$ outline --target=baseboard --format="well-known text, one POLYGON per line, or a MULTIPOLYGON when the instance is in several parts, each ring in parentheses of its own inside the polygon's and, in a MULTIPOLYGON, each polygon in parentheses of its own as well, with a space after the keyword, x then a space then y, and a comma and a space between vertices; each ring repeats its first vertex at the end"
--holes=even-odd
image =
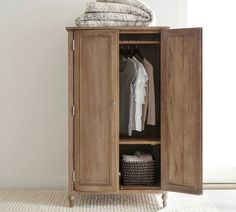
POLYGON ((215 167, 205 166, 203 170, 204 175, 203 182, 207 184, 236 184, 236 167, 224 167, 218 166, 220 167, 215 167))
POLYGON ((236 189, 236 183, 204 183, 203 185, 203 189, 236 189))

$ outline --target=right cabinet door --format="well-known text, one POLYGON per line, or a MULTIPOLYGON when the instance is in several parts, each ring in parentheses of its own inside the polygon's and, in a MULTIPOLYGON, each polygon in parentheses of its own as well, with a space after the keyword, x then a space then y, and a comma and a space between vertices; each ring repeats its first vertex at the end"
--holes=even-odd
POLYGON ((193 29, 183 29, 165 30, 161 32, 161 186, 162 190, 183 192, 195 194, 202 194, 202 28, 195 28, 193 29))

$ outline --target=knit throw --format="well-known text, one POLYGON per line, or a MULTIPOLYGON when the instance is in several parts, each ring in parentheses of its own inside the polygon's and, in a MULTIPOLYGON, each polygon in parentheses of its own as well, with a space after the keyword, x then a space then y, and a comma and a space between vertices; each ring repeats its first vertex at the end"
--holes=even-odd
POLYGON ((85 12, 77 18, 75 22, 77 26, 82 27, 94 27, 117 26, 142 26, 155 25, 155 15, 151 8, 144 3, 139 0, 96 0, 96 2, 90 2, 87 4, 85 12))

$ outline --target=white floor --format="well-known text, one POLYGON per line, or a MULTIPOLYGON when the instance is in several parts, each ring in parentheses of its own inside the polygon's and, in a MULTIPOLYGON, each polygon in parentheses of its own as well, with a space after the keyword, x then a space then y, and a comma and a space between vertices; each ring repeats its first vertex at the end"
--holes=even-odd
POLYGON ((68 207, 67 192, 66 190, 39 190, 41 189, 33 190, 0 190, 0 212, 63 212, 122 212, 158 212, 156 211, 165 212, 219 212, 206 194, 202 195, 193 195, 180 193, 168 192, 168 198, 167 207, 161 210, 159 210, 162 206, 162 202, 161 195, 142 195, 138 194, 122 195, 121 194, 115 195, 99 195, 93 194, 83 195, 79 195, 75 203, 75 207, 71 208, 68 207))
POLYGON ((227 189, 229 190, 204 190, 204 191, 208 196, 212 203, 216 206, 219 211, 220 212, 236 212, 236 190, 231 189, 233 190, 227 189))
MULTIPOLYGON (((119 212, 121 211, 126 212, 136 211, 139 207, 138 211, 157 211, 162 204, 161 196, 149 195, 139 195, 135 194, 127 196, 117 195, 80 195, 77 200, 76 205, 77 206, 72 209, 68 207, 67 194, 66 190, 0 190, 0 212, 24 212, 29 211, 40 212, 44 211, 65 212, 79 211, 90 212, 101 211, 106 212, 115 211, 119 212)), ((217 207, 217 212, 236 212, 236 190, 204 190, 204 195, 192 195, 179 193, 169 192, 167 207, 159 211, 192 212, 215 212, 217 207)))

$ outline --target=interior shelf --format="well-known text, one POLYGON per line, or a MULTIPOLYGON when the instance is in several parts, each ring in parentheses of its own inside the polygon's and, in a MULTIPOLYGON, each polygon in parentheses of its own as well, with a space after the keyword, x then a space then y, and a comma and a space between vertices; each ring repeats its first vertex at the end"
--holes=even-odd
POLYGON ((119 144, 147 144, 154 145, 161 144, 160 138, 156 137, 139 136, 135 135, 130 137, 131 136, 121 135, 120 134, 119 144))
POLYGON ((160 186, 160 184, 155 184, 151 186, 139 185, 129 185, 131 186, 127 185, 122 185, 120 186, 120 190, 157 190, 161 189, 160 186))
POLYGON ((120 138, 119 143, 120 144, 145 144, 156 145, 161 144, 160 140, 151 139, 145 138, 120 138))

